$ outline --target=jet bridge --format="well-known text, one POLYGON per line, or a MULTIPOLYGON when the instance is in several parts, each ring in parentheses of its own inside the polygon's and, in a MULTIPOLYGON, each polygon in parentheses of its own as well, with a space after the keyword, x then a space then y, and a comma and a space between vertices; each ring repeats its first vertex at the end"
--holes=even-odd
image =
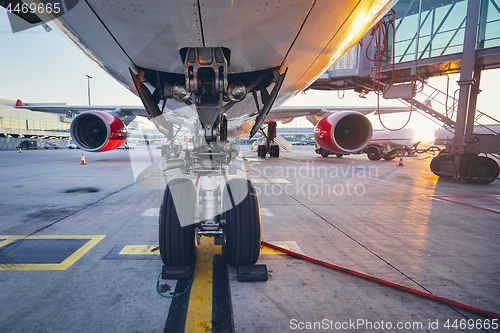
POLYGON ((309 89, 328 90, 355 90, 362 97, 372 91, 385 99, 397 99, 414 110, 433 120, 450 132, 450 139, 446 141, 444 150, 431 161, 431 171, 442 177, 458 177, 470 183, 487 184, 497 179, 499 174, 500 136, 496 129, 500 121, 476 108, 482 70, 500 68, 500 0, 445 0, 438 2, 430 0, 400 0, 384 18, 366 36, 326 73, 311 85, 309 89), (426 79, 447 74, 460 73, 457 93, 443 92, 428 85, 426 79), (487 133, 476 131, 478 127, 487 128, 487 133))

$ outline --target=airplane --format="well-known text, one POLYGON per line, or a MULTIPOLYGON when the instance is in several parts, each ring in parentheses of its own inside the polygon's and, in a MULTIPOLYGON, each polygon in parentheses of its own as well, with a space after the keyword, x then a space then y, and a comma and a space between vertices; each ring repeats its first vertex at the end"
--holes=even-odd
MULTIPOLYGON (((229 177, 246 168, 246 161, 240 157, 234 144, 227 142, 230 137, 253 136, 267 123, 269 138, 275 134, 276 122, 268 119, 273 110, 309 86, 368 32, 371 27, 395 4, 396 0, 297 0, 293 1, 217 0, 206 1, 164 0, 106 2, 82 0, 58 17, 46 9, 44 20, 50 20, 88 56, 113 77, 141 99, 145 110, 120 109, 86 111, 74 118, 71 127, 72 140, 82 149, 97 152, 118 148, 126 138, 125 124, 135 115, 146 115, 166 137, 173 141, 175 133, 172 123, 182 123, 194 137, 177 158, 164 159, 166 169, 179 168, 183 174, 196 175, 196 183, 184 177, 168 181, 160 208, 159 247, 164 266, 189 266, 194 260, 199 236, 211 236, 220 244, 227 263, 234 266, 256 264, 260 253, 261 233, 260 207, 254 186, 248 179, 229 177)), ((343 149, 347 152, 357 150, 371 135, 371 125, 362 114, 352 111, 331 114, 317 122, 321 129, 318 138, 328 148, 343 149)), ((15 12, 7 12, 34 25, 40 23, 42 14, 15 12)), ((288 111, 284 118, 296 117, 295 113, 288 111)), ((39 4, 47 6, 51 1, 42 0, 39 4)), ((6 8, 9 1, 3 0, 0 4, 6 8)), ((267 145, 260 153, 267 152, 267 145)), ((273 147, 272 155, 278 155, 273 147)))

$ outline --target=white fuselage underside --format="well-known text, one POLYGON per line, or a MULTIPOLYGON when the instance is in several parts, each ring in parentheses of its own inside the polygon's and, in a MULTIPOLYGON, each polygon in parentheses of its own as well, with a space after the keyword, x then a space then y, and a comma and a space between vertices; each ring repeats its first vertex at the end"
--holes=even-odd
MULTIPOLYGON (((354 44, 359 41, 366 32, 390 7, 394 0, 269 0, 265 2, 252 0, 128 0, 112 1, 88 0, 79 2, 75 8, 55 21, 58 25, 83 51, 123 85, 136 94, 136 90, 129 73, 129 68, 136 72, 138 67, 165 72, 184 74, 184 68, 179 50, 185 47, 225 47, 231 51, 228 73, 249 72, 271 68, 279 68, 280 72, 288 71, 275 103, 278 106, 309 86, 313 82, 354 44)), ((250 93, 244 101, 238 103, 226 113, 229 121, 235 121, 238 126, 253 122, 257 110, 250 93)), ((175 114, 196 117, 196 112, 186 112, 185 104, 169 103, 170 108, 185 107, 175 114)))

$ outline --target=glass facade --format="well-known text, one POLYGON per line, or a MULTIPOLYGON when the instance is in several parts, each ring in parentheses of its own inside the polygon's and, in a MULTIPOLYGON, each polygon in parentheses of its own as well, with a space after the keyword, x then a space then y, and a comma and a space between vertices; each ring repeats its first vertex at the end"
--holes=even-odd
MULTIPOLYGON (((386 24, 388 37, 389 39, 395 36, 394 49, 394 59, 395 63, 410 61, 462 52, 462 45, 464 40, 465 22, 468 2, 464 0, 442 0, 438 2, 430 0, 422 0, 422 11, 419 15, 420 0, 400 0, 393 8, 396 20, 393 25, 386 24)), ((481 6, 477 34, 477 50, 500 46, 500 0, 481 0, 481 6)), ((392 60, 392 56, 385 59, 385 66, 392 60)))
POLYGON ((8 130, 17 130, 16 132, 20 130, 48 131, 55 132, 69 132, 70 128, 70 124, 61 122, 57 123, 40 121, 34 120, 30 120, 18 118, 4 117, 0 117, 0 128, 8 130))

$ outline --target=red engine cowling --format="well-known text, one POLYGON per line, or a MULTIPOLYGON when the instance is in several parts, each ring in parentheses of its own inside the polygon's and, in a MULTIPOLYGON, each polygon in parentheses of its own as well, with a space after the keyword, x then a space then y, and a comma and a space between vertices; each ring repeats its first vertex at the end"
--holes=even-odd
POLYGON ((319 121, 314 130, 314 136, 317 143, 321 148, 335 153, 344 154, 357 153, 369 144, 373 131, 370 121, 361 113, 353 111, 344 111, 331 114, 319 121))
POLYGON ((81 149, 92 152, 102 152, 115 149, 122 145, 126 141, 127 135, 126 127, 121 119, 109 113, 101 111, 88 111, 77 116, 72 122, 70 129, 71 136, 73 140, 81 149))

